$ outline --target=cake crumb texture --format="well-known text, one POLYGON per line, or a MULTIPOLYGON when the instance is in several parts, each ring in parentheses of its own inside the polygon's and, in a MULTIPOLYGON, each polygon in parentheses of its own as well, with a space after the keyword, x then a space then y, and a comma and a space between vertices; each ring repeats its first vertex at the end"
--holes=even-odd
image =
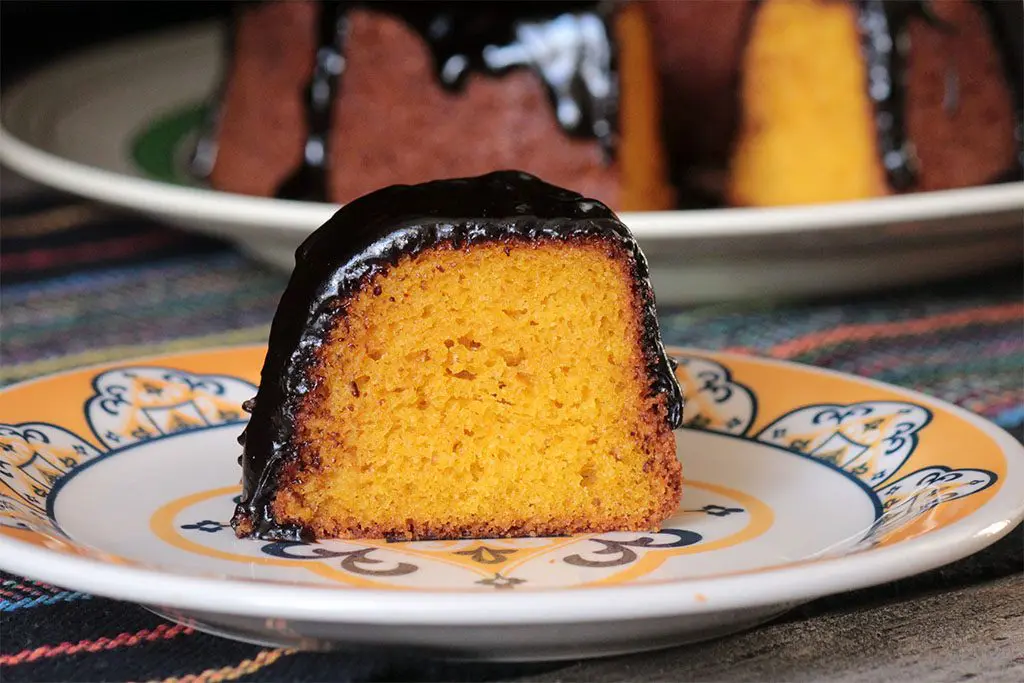
POLYGON ((272 510, 278 522, 297 525, 320 537, 442 538, 541 535, 656 528, 678 505, 682 477, 663 395, 652 396, 642 342, 642 304, 632 278, 632 255, 616 242, 593 240, 486 243, 465 249, 435 248, 407 257, 363 286, 338 317, 309 372, 316 387, 299 406, 295 434, 298 456, 283 468, 272 510))

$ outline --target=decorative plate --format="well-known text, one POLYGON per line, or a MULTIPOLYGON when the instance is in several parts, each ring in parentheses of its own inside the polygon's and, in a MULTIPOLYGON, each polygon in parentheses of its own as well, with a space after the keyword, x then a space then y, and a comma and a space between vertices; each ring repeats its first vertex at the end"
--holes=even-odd
MULTIPOLYGON (((115 43, 63 60, 4 90, 0 117, 0 161, 28 177, 62 190, 136 211, 185 228, 228 238, 253 255, 290 271, 296 246, 336 210, 329 204, 268 199, 214 191, 193 183, 184 171, 205 102, 217 85, 223 56, 218 26, 207 24, 115 43)), ((1020 218, 1024 205, 1024 182, 855 202, 767 209, 728 209, 635 213, 622 215, 649 257, 655 289, 662 304, 788 296, 816 296, 885 287, 990 270, 994 266, 1020 261, 1020 218)))
POLYGON ((688 400, 685 427, 677 433, 685 480, 680 509, 657 533, 613 533, 555 538, 462 540, 446 542, 331 541, 312 544, 236 539, 227 524, 239 486, 237 437, 244 421, 241 403, 253 394, 266 348, 246 347, 203 351, 74 371, 9 387, 0 396, 0 568, 69 588, 141 603, 168 617, 207 631, 245 640, 308 647, 395 645, 454 657, 524 659, 581 657, 643 650, 707 638, 755 625, 801 602, 910 575, 973 553, 1008 532, 1024 515, 1024 449, 1006 432, 963 410, 890 386, 807 367, 746 357, 682 350, 674 352, 688 400))

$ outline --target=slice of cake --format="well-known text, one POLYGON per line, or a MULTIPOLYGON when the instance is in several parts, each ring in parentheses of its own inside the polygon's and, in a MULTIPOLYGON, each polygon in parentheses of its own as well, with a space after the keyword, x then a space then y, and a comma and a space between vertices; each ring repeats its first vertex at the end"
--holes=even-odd
POLYGON ((243 437, 244 491, 232 523, 238 535, 266 538, 350 538, 445 539, 654 529, 677 508, 682 481, 672 430, 681 423, 682 396, 660 338, 646 262, 629 231, 605 205, 517 172, 499 172, 480 177, 385 188, 350 203, 305 241, 296 253, 296 266, 274 320, 259 390, 243 437))

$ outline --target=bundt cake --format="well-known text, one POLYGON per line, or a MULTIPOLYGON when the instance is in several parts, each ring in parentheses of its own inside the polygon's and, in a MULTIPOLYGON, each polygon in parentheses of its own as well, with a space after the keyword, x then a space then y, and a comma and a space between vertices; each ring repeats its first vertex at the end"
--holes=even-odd
POLYGON ((664 118, 680 193, 695 202, 761 206, 856 200, 898 193, 957 188, 1019 178, 1024 151, 1021 145, 1022 32, 1021 3, 980 0, 776 0, 723 0, 716 2, 646 2, 667 107, 664 118))
POLYGON ((661 342, 645 260, 629 231, 604 204, 511 170, 472 178, 384 188, 347 204, 298 248, 295 269, 275 315, 257 397, 247 407, 252 416, 242 436, 243 493, 232 522, 237 535, 274 539, 382 537, 396 539, 446 539, 654 529, 678 507, 682 477, 672 430, 680 424, 683 399, 661 342))
POLYGON ((675 205, 660 130, 659 90, 646 18, 638 6, 561 0, 551 2, 323 1, 248 2, 238 9, 231 35, 227 72, 211 126, 199 147, 194 167, 215 189, 246 194, 343 203, 392 183, 414 184, 439 177, 471 176, 515 167, 596 198, 618 210, 665 209, 675 205))

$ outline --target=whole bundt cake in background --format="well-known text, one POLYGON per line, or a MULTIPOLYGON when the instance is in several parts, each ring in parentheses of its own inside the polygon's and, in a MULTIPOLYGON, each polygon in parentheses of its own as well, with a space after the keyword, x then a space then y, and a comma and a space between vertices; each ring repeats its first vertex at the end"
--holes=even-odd
POLYGON ((215 189, 254 195, 345 202, 381 186, 518 168, 594 197, 620 211, 720 205, 765 206, 865 199, 893 194, 965 187, 1021 178, 1022 2, 990 0, 687 0, 518 2, 418 0, 266 0, 241 4, 231 30, 226 74, 195 166, 215 189))
POLYGON ((665 89, 665 122, 682 194, 739 205, 764 206, 864 199, 897 193, 959 188, 1019 177, 1021 153, 1021 4, 963 0, 928 2, 921 0, 726 0, 708 3, 659 1, 643 4, 652 19, 656 53, 665 89), (704 123, 699 118, 707 110, 714 122, 704 123))
POLYGON ((661 343, 645 259, 625 226, 604 205, 521 173, 501 172, 475 178, 385 188, 347 204, 298 249, 294 271, 274 319, 260 385, 243 438, 243 493, 233 521, 237 535, 270 538, 386 537, 408 539, 549 535, 620 530, 653 530, 678 507, 682 479, 672 430, 681 424, 681 392, 661 343))
POLYGON ((306 1, 245 3, 239 7, 231 34, 230 56, 214 126, 204 142, 199 165, 215 189, 254 195, 347 202, 369 191, 395 183, 417 183, 440 177, 468 176, 508 168, 520 168, 603 201, 619 210, 663 209, 674 206, 660 130, 659 90, 646 18, 639 6, 563 0, 550 2, 306 1))

